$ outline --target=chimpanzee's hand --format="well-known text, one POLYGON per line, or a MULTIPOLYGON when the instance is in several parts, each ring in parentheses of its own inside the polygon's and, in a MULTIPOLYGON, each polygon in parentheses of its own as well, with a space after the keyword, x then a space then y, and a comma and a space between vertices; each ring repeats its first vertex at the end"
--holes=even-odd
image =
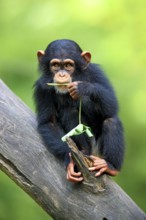
POLYGON ((67 177, 66 175, 67 180, 75 183, 83 181, 83 177, 81 176, 81 172, 75 172, 74 169, 75 164, 74 163, 72 159, 71 160, 67 167, 67 177))
POLYGON ((69 83, 67 87, 68 87, 68 91, 71 97, 76 100, 77 99, 81 96, 85 96, 83 95, 89 96, 92 92, 93 90, 94 92, 94 85, 91 84, 91 83, 83 81, 74 81, 76 82, 69 83))
POLYGON ((68 91, 71 97, 76 100, 77 99, 81 96, 80 95, 78 89, 78 83, 79 85, 80 81, 74 81, 76 82, 68 83, 70 84, 66 87, 68 87, 68 91))
POLYGON ((102 158, 91 155, 90 157, 93 161, 93 166, 88 169, 91 171, 99 171, 94 175, 96 176, 100 176, 102 173, 106 173, 112 176, 116 176, 119 172, 116 170, 110 169, 107 162, 103 159, 102 158))

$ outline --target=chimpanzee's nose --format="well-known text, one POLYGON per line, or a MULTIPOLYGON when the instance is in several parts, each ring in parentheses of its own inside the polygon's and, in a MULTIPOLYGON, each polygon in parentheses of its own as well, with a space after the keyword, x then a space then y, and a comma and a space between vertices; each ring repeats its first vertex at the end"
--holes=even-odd
POLYGON ((66 72, 63 70, 59 72, 59 76, 61 77, 65 77, 66 76, 66 72))

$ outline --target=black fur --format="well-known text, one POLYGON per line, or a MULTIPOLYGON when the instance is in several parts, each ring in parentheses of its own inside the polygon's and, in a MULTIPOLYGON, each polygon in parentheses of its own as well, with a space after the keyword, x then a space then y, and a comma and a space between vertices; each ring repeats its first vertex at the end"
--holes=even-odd
MULTIPOLYGON (((75 42, 68 40, 58 40, 53 42, 48 46, 40 63, 40 69, 42 74, 35 84, 35 90, 34 94, 38 118, 38 129, 42 137, 45 144, 52 153, 61 159, 65 160, 67 166, 68 160, 68 155, 70 151, 66 143, 61 141, 61 137, 78 125, 79 104, 79 100, 76 101, 71 98, 69 94, 60 94, 56 93, 54 87, 46 85, 49 82, 53 82, 53 77, 49 67, 49 61, 53 58, 57 58, 61 59, 68 58, 75 60, 76 71, 73 75, 73 81, 81 81, 78 87, 78 92, 82 98, 82 123, 90 127, 91 127, 93 133, 98 144, 99 151, 101 155, 108 163, 111 168, 120 170, 123 161, 124 151, 124 142, 122 125, 117 115, 118 111, 118 106, 116 97, 112 87, 105 75, 98 65, 90 63, 87 67, 85 61, 81 56, 82 50, 75 42)), ((73 137, 79 149, 84 151, 88 154, 91 154, 91 140, 85 134, 73 137)))

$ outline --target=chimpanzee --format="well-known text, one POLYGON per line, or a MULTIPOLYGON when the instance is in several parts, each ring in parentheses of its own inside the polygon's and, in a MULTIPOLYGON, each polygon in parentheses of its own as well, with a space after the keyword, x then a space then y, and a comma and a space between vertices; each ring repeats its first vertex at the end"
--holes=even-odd
POLYGON ((101 69, 99 65, 90 63, 91 57, 90 53, 82 50, 78 44, 71 40, 62 39, 64 40, 56 40, 49 44, 45 51, 40 50, 37 53, 39 63, 39 67, 42 74, 35 84, 35 90, 34 94, 36 106, 38 122, 38 130, 41 135, 44 142, 50 151, 57 157, 64 160, 67 171, 67 180, 74 182, 79 182, 83 180, 82 173, 75 170, 75 165, 71 157, 69 148, 66 142, 62 142, 61 137, 63 136, 78 125, 79 105, 80 96, 82 99, 82 112, 81 110, 82 123, 90 127, 97 143, 92 150, 90 138, 84 133, 78 136, 74 136, 73 138, 79 149, 89 156, 93 161, 93 167, 89 168, 90 171, 97 171, 95 176, 100 176, 103 172, 113 176, 117 175, 121 168, 124 155, 124 149, 123 126, 117 115, 118 111, 118 103, 113 89, 109 81, 101 69), (98 155, 92 155, 92 151, 98 150, 98 155), (48 86, 47 83, 56 83, 55 86, 48 86))

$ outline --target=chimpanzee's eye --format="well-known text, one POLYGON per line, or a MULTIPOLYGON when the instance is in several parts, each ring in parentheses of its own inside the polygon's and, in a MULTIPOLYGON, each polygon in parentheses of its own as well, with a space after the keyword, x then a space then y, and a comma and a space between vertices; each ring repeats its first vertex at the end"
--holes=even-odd
POLYGON ((54 62, 53 67, 57 68, 61 66, 60 65, 59 63, 55 63, 54 62))
POLYGON ((72 69, 74 65, 72 64, 74 63, 65 63, 64 67, 66 68, 64 69, 71 70, 72 69))
POLYGON ((53 70, 59 70, 60 68, 60 63, 56 62, 55 62, 51 64, 53 70))

